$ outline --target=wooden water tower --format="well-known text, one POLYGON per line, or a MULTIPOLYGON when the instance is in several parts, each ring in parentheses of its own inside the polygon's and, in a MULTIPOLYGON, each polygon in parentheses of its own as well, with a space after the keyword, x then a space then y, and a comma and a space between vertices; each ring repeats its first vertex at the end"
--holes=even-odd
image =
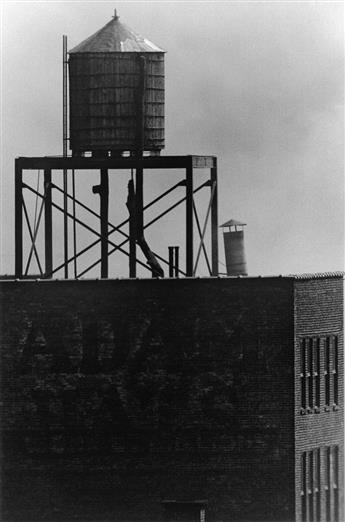
MULTIPOLYGON (((63 38, 64 79, 63 84, 63 156, 17 158, 15 166, 15 273, 17 278, 53 278, 64 272, 64 278, 69 278, 72 266, 75 280, 81 277, 100 264, 100 278, 109 278, 108 261, 113 253, 126 255, 129 259, 129 278, 136 278, 138 265, 155 277, 164 277, 167 266, 169 277, 196 277, 204 256, 209 276, 218 276, 218 206, 217 159, 213 156, 198 155, 168 156, 159 155, 164 146, 164 51, 147 39, 140 36, 119 21, 117 12, 105 26, 71 50, 67 60, 67 36, 63 38), (144 236, 146 229, 185 202, 185 230, 181 230, 181 237, 186 243, 179 256, 179 246, 166 248, 167 259, 158 244, 159 252, 151 250, 144 236), (115 171, 126 171, 130 174, 127 203, 122 201, 123 208, 127 205, 129 217, 118 224, 109 223, 109 206, 114 203, 118 205, 109 188, 109 177, 118 182, 115 171), (144 197, 144 171, 153 169, 179 171, 180 180, 171 187, 147 203, 144 197), (100 173, 99 184, 93 186, 92 191, 100 196, 98 213, 88 207, 77 194, 75 180, 79 171, 93 171, 100 173), (179 190, 183 192, 182 197, 149 221, 145 219, 145 210, 179 190), (210 189, 210 197, 201 222, 194 194, 206 187, 210 189), (26 208, 25 193, 36 195, 34 224, 30 222, 30 213, 26 208), (81 227, 94 238, 85 248, 78 248, 77 234, 81 227), (93 227, 77 213, 79 208, 99 219, 99 227, 93 227), (53 211, 63 213, 63 231, 56 229, 53 211), (37 182, 24 182, 23 172, 37 170, 37 182), (91 264, 85 254, 100 246, 100 257, 91 264), (68 136, 67 68, 69 68, 70 127, 68 136), (53 247, 63 252, 63 263, 58 263, 54 257, 53 247), (204 180, 197 185, 194 174, 197 169, 204 180), (35 258, 39 273, 32 273, 31 262, 35 258), (44 234, 39 245, 37 240, 44 221, 44 234), (77 266, 79 258, 86 259, 83 269, 77 266), (145 262, 137 256, 138 246, 144 254, 145 262), (120 240, 114 240, 113 233, 121 234, 120 240), (54 245, 63 238, 63 248, 54 245), (39 175, 43 172, 43 187, 39 182, 39 175), (56 195, 64 198, 62 205, 56 195), (68 156, 68 141, 72 154, 68 156), (180 267, 179 259, 186 264, 180 267), (69 226, 72 222, 73 226, 72 234, 69 226), (63 187, 60 183, 63 172, 63 187)), ((164 240, 166 235, 161 225, 161 236, 164 240)))
POLYGON ((88 151, 95 155, 118 155, 125 151, 136 153, 144 151, 159 153, 164 146, 164 51, 148 40, 140 36, 119 21, 119 17, 115 11, 114 17, 102 28, 69 52, 70 120, 70 145, 73 155, 81 155, 88 151))

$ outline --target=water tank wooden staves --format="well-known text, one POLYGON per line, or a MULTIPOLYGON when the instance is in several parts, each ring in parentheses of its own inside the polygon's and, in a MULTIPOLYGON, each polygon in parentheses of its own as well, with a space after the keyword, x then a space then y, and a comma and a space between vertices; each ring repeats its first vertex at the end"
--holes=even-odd
POLYGON ((116 12, 113 19, 97 32, 69 51, 70 126, 70 147, 74 155, 82 155, 90 150, 94 155, 120 154, 125 151, 135 152, 142 151, 149 151, 157 153, 164 147, 164 51, 148 40, 140 36, 120 22, 116 12))

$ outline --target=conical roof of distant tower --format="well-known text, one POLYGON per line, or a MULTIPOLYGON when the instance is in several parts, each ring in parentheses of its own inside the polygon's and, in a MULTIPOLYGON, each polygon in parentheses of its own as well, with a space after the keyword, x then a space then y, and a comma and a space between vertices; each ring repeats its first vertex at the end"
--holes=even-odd
POLYGON ((166 52, 147 39, 141 36, 133 31, 125 25, 119 22, 119 17, 115 11, 114 18, 102 28, 68 52, 73 53, 96 53, 119 52, 138 52, 149 53, 166 52))
POLYGON ((220 224, 220 228, 224 227, 233 226, 246 226, 246 223, 233 219, 230 220, 226 222, 221 225, 220 224))

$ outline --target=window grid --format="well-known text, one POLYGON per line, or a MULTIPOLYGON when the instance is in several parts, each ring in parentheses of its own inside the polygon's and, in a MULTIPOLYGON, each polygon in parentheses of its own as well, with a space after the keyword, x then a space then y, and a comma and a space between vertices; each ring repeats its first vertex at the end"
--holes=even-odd
POLYGON ((302 338, 300 342, 300 368, 301 414, 310 413, 319 413, 322 405, 327 412, 332 408, 338 411, 339 391, 339 363, 338 336, 328 336, 324 338, 312 337, 302 338), (323 386, 321 382, 323 378, 323 386))
POLYGON ((338 446, 329 446, 322 449, 316 448, 302 453, 300 462, 301 484, 301 522, 320 522, 321 518, 327 522, 340 522, 339 513, 339 450, 338 446), (324 498, 325 504, 325 511, 322 515, 321 504, 322 498, 324 498), (324 474, 321 470, 321 462, 324 458, 324 474))

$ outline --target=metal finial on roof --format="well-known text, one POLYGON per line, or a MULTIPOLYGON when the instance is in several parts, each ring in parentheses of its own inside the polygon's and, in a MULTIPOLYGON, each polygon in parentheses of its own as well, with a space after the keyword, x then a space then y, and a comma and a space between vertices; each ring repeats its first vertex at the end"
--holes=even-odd
POLYGON ((117 9, 114 9, 114 14, 113 18, 115 21, 119 19, 119 17, 117 13, 117 9))

